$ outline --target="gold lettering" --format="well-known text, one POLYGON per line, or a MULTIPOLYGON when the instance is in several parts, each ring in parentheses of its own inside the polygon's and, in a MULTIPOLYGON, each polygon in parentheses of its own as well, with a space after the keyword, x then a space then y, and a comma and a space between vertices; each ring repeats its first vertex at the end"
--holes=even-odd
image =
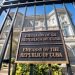
POLYGON ((52 36, 56 36, 56 33, 52 32, 51 35, 52 36))
POLYGON ((56 57, 63 57, 61 53, 55 53, 56 57))
POLYGON ((63 57, 61 53, 56 53, 58 52, 54 53, 49 53, 49 56, 52 57, 57 57, 55 58, 59 57, 63 57))
POLYGON ((49 48, 48 47, 44 47, 43 49, 44 53, 46 50, 48 53, 49 48))
POLYGON ((49 55, 48 53, 43 53, 42 57, 46 58, 45 57, 47 58, 49 55))
POLYGON ((59 51, 59 47, 52 47, 49 49, 53 52, 59 51))

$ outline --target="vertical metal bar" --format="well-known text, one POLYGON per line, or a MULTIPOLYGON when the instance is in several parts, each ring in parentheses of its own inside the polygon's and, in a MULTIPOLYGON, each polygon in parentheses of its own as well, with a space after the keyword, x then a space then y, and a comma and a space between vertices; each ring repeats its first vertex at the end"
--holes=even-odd
POLYGON ((11 63, 12 51, 12 46, 13 34, 13 26, 12 26, 10 38, 10 46, 9 57, 9 64, 8 71, 8 75, 10 75, 11 69, 11 63))
MULTIPOLYGON (((25 16, 23 16, 22 22, 21 26, 22 24, 22 30, 23 30, 25 18, 26 16, 27 7, 25 7, 26 9, 25 10, 25 14, 24 12, 25 16)), ((13 67, 12 75, 15 75, 16 74, 16 70, 17 64, 15 63, 14 62, 13 67)))
MULTIPOLYGON (((54 5, 54 9, 56 17, 56 18, 60 31, 61 35, 63 36, 62 31, 60 24, 60 23, 57 12, 55 7, 54 5)), ((70 60, 68 65, 70 66, 67 66, 68 70, 67 68, 68 72, 68 75, 73 75, 72 72, 70 64, 70 60)), ((64 46, 65 44, 64 37, 63 38, 62 36, 63 42, 64 46)), ((69 57, 68 55, 68 59, 69 61, 69 57)), ((67 46, 65 46, 65 47, 66 47, 67 46)), ((67 54, 68 54, 68 53, 67 52, 67 54)))
MULTIPOLYGON (((68 18, 73 30, 75 36, 75 33, 73 25, 74 25, 71 18, 69 13, 64 3, 63 2, 63 6, 66 12, 68 18)), ((68 62, 67 67, 68 75, 73 75, 71 65, 70 60, 68 55, 69 64, 68 62)), ((67 51, 67 53, 68 53, 68 52, 67 51)))
MULTIPOLYGON (((66 63, 68 75, 73 75, 71 65, 70 60, 68 55, 68 60, 69 62, 67 65, 66 63)), ((68 50, 67 53, 68 54, 68 50)), ((67 49, 67 46, 66 47, 67 49)))
POLYGON ((33 31, 35 31, 35 27, 36 17, 36 5, 34 5, 34 20, 33 27, 33 31))
MULTIPOLYGON (((65 43, 62 30, 59 19, 57 11, 55 5, 53 5, 54 10, 56 18, 57 24, 59 28, 62 38, 63 44, 65 45, 65 43)), ((65 47, 66 47, 67 46, 65 46, 65 47)))
POLYGON ((11 23, 10 26, 8 34, 4 44, 3 47, 0 58, 0 68, 1 70, 2 63, 6 50, 8 43, 11 33, 11 30, 13 26, 13 24, 15 20, 18 10, 18 7, 15 13, 11 23))
POLYGON ((4 18, 4 19, 0 28, 0 35, 1 33, 3 28, 6 21, 8 15, 10 11, 10 8, 9 8, 5 17, 4 18))
POLYGON ((72 3, 73 5, 75 9, 75 2, 72 3))
POLYGON ((34 75, 33 72, 34 65, 32 64, 30 64, 30 75, 34 75))
POLYGON ((57 23, 60 30, 62 31, 60 24, 60 23, 57 12, 55 5, 53 3, 53 8, 55 13, 53 14, 55 14, 57 23))
POLYGON ((51 73, 51 64, 48 64, 49 70, 49 75, 53 75, 51 73))
POLYGON ((0 16, 2 14, 3 10, 4 9, 0 8, 0 16))
POLYGON ((73 21, 72 21, 70 13, 68 11, 68 9, 67 9, 65 4, 63 2, 63 6, 65 11, 70 23, 73 30, 74 35, 75 35, 74 26, 73 21))
POLYGON ((14 63, 13 66, 12 75, 16 75, 16 71, 17 63, 14 63))
POLYGON ((22 31, 24 27, 24 22, 26 17, 27 7, 26 5, 25 10, 24 16, 25 15, 24 17, 23 15, 22 24, 22 31))
MULTIPOLYGON (((10 19, 11 21, 12 19, 12 18, 9 13, 8 16, 10 19)), ((4 11, 7 13, 7 10, 4 11)))
POLYGON ((44 18, 45 22, 45 26, 46 30, 48 30, 47 21, 46 10, 46 5, 44 3, 44 14, 45 18, 44 16, 45 20, 44 18))
MULTIPOLYGON (((68 55, 68 60, 69 62, 67 65, 66 63, 68 75, 73 75, 71 65, 70 60, 68 55)), ((68 50, 67 53, 68 54, 68 50)), ((66 47, 67 49, 67 46, 66 47)))
MULTIPOLYGON (((34 22, 33 27, 33 31, 35 31, 35 26, 36 14, 36 5, 34 5, 34 22)), ((34 70, 33 72, 34 65, 32 64, 30 64, 30 75, 34 75, 34 70)))
POLYGON ((68 75, 73 75, 70 63, 68 64, 67 65, 67 69, 68 75))
MULTIPOLYGON (((26 5, 24 15, 22 19, 22 25, 21 23, 22 27, 22 31, 23 31, 25 18, 26 17, 27 7, 26 5)), ((13 70, 12 75, 15 75, 16 74, 16 70, 17 64, 15 62, 13 65, 13 70)), ((21 33, 20 32, 20 34, 21 34, 21 33)))
POLYGON ((9 57, 9 66, 8 71, 8 75, 10 75, 11 67, 11 63, 12 51, 12 46, 13 34, 13 25, 16 18, 17 13, 18 11, 18 7, 17 10, 14 15, 14 17, 11 24, 11 28, 10 35, 11 33, 10 38, 10 50, 9 54, 10 52, 9 57))

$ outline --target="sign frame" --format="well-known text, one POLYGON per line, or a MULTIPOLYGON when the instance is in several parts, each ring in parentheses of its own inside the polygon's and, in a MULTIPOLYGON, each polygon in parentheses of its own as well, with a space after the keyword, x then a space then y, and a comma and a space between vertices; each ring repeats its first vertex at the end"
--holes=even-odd
MULTIPOLYGON (((67 52, 66 48, 67 50, 65 43, 64 38, 60 30, 57 30, 60 32, 62 43, 63 49, 64 47, 64 52, 66 59, 67 60, 61 61, 49 61, 51 60, 47 61, 17 61, 17 56, 19 48, 20 40, 21 40, 21 36, 22 32, 26 32, 25 33, 27 32, 25 31, 21 31, 19 41, 17 50, 15 63, 19 63, 32 64, 68 64, 69 63, 68 58, 67 52)), ((42 31, 26 31, 28 32, 44 32, 42 31)), ((56 30, 47 30, 50 31, 58 31, 56 30)), ((46 30, 46 32, 47 32, 47 31, 46 30)))

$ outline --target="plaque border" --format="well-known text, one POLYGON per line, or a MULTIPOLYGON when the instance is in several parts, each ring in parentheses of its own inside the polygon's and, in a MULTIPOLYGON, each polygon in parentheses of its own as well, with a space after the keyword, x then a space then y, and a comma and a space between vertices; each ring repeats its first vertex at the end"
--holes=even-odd
POLYGON ((32 64, 68 64, 69 63, 68 58, 67 47, 66 49, 65 41, 63 36, 63 32, 62 34, 61 30, 50 30, 46 31, 48 30, 43 30, 45 31, 22 31, 20 32, 20 36, 17 49, 16 54, 16 58, 15 63, 19 63, 32 64), (62 43, 64 49, 64 53, 66 58, 65 59, 67 60, 63 61, 18 61, 17 58, 18 51, 20 43, 22 32, 48 32, 49 31, 58 31, 60 32, 62 43))

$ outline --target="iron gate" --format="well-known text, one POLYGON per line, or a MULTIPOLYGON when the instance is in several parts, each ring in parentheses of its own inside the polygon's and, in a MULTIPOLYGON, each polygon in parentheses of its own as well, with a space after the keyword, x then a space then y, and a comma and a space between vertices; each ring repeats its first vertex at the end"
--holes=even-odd
MULTIPOLYGON (((13 37, 14 33, 13 35, 14 25, 14 23, 16 19, 17 14, 19 10, 19 8, 23 8, 24 10, 24 16, 22 18, 22 22, 21 27, 22 25, 21 32, 23 30, 24 26, 24 21, 26 17, 28 7, 29 7, 33 6, 34 8, 33 26, 32 30, 35 31, 35 27, 36 13, 36 7, 42 5, 44 9, 44 16, 45 26, 45 30, 48 30, 47 21, 46 4, 47 5, 51 5, 53 7, 55 14, 56 20, 60 30, 62 31, 59 19, 57 12, 56 6, 55 5, 59 4, 63 5, 63 9, 64 9, 69 19, 69 21, 72 27, 74 33, 75 33, 74 28, 74 24, 70 16, 71 15, 68 11, 67 6, 66 8, 66 3, 69 3, 67 4, 71 3, 73 6, 74 8, 75 6, 75 2, 72 0, 5 0, 4 2, 0 4, 0 14, 1 16, 4 11, 5 13, 5 15, 2 21, 2 23, 0 23, 1 24, 0 31, 0 38, 2 35, 2 33, 4 29, 6 20, 8 19, 6 18, 9 18, 11 22, 10 25, 8 33, 4 43, 3 46, 0 57, 0 70, 2 66, 2 64, 3 62, 8 63, 9 63, 9 68, 8 75, 10 75, 11 62, 12 52, 12 47, 13 37), (5 60, 4 59, 5 54, 7 46, 8 46, 8 45, 10 41, 10 48, 9 55, 9 59, 5 60), (13 17, 11 17, 10 12, 14 7, 16 9, 14 13, 13 17)), ((68 63, 67 66, 68 75, 73 75, 72 72, 70 63, 70 59, 69 61, 69 65, 68 63)), ((12 74, 13 75, 15 75, 16 68, 17 64, 14 63, 14 68, 12 74)), ((33 75, 33 64, 31 64, 31 66, 30 75, 33 75)))

